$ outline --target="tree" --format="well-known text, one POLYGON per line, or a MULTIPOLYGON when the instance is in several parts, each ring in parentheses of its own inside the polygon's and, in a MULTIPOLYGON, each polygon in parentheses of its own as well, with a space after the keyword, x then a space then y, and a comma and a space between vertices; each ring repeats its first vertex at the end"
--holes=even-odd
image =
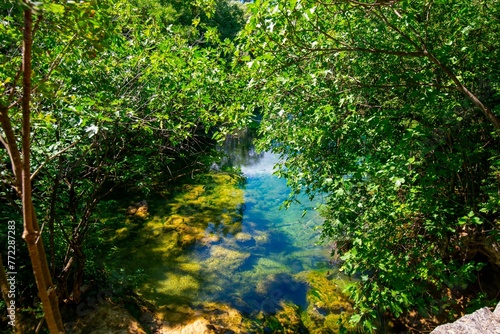
POLYGON ((323 237, 336 241, 338 254, 343 261, 342 269, 347 273, 361 275, 361 283, 349 290, 360 312, 353 320, 363 320, 367 328, 378 310, 389 311, 397 316, 411 309, 419 309, 423 315, 432 310, 436 299, 447 297, 438 293, 446 288, 461 289, 481 266, 471 260, 477 253, 484 262, 499 266, 494 245, 499 237, 498 128, 499 89, 498 80, 498 1, 472 3, 464 1, 257 1, 244 35, 238 61, 246 63, 250 79, 248 87, 260 98, 251 105, 264 111, 261 148, 273 150, 286 158, 279 175, 286 177, 296 193, 304 191, 312 195, 318 191, 330 194, 324 210, 323 237))
MULTIPOLYGON (((22 77, 22 92, 20 100, 22 112, 22 137, 20 149, 16 140, 9 112, 19 101, 11 101, 15 94, 11 93, 8 100, 12 105, 0 105, 0 122, 5 136, 0 136, 0 140, 6 149, 11 161, 14 177, 13 186, 16 192, 22 199, 23 225, 24 226, 23 237, 27 244, 40 298, 42 302, 48 327, 51 333, 58 333, 65 332, 58 306, 58 300, 49 270, 39 226, 33 206, 31 184, 31 165, 30 161, 31 141, 31 113, 30 102, 32 90, 31 81, 32 71, 31 67, 33 35, 33 9, 31 3, 23 2, 24 25, 23 30, 22 65, 17 75, 22 77)), ((10 89, 14 93, 14 86, 10 89)))
POLYGON ((14 210, 19 207, 19 198, 27 197, 22 206, 25 211, 25 237, 28 244, 48 326, 51 332, 63 331, 62 322, 58 313, 58 303, 79 304, 87 263, 93 261, 91 234, 103 227, 94 212, 98 204, 115 189, 133 184, 135 191, 146 193, 158 183, 206 167, 203 154, 213 146, 212 135, 217 133, 221 136, 234 127, 238 104, 231 105, 230 93, 236 82, 228 72, 227 53, 221 48, 232 48, 229 40, 221 41, 221 36, 234 34, 230 27, 220 34, 222 23, 211 21, 212 14, 228 18, 230 22, 241 22, 241 13, 224 2, 202 1, 195 5, 183 2, 143 2, 135 8, 132 1, 114 1, 66 2, 62 4, 45 1, 38 3, 9 2, 0 6, 4 19, 0 25, 1 49, 0 79, 3 91, 0 97, 1 126, 0 139, 6 150, 0 151, 0 163, 13 169, 1 173, 2 186, 0 200, 9 202, 14 210), (22 17, 23 9, 33 14, 34 26, 19 29, 26 20, 22 17), (35 37, 27 45, 32 45, 32 50, 20 45, 23 31, 35 37), (32 70, 20 69, 19 49, 25 54, 26 64, 32 64, 32 70), (48 245, 49 265, 43 247, 43 241, 48 245), (179 15, 192 18, 188 23, 179 21, 179 15), (202 7, 209 2, 213 12, 205 12, 202 7), (47 227, 42 235, 37 218, 47 227), (18 82, 21 77, 32 80, 23 85, 18 82), (157 8, 163 15, 156 15, 157 8))

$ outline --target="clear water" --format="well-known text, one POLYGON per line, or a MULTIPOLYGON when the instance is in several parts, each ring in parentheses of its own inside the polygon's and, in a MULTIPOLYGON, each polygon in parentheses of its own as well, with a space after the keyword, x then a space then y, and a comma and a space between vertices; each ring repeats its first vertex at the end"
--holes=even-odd
MULTIPOLYGON (((226 234, 216 242, 201 246, 197 245, 192 255, 202 266, 202 276, 210 277, 200 294, 201 299, 228 303, 247 314, 262 312, 274 313, 283 302, 290 302, 305 309, 307 285, 304 281, 295 279, 294 275, 301 272, 328 266, 329 251, 324 245, 318 246, 319 237, 317 228, 323 221, 313 209, 316 204, 305 198, 300 198, 301 204, 292 205, 289 209, 279 209, 290 193, 285 181, 273 175, 273 166, 279 161, 275 155, 268 153, 257 154, 251 150, 252 159, 239 159, 239 165, 246 181, 244 185, 244 201, 241 231, 236 234, 226 234), (224 256, 234 251, 241 256, 233 256, 234 262, 226 264, 229 270, 219 270, 211 265, 224 260, 224 256), (303 218, 303 209, 309 210, 303 218)), ((219 233, 210 223, 205 232, 208 236, 219 233)))
POLYGON ((284 305, 293 304, 320 318, 320 326, 336 326, 341 313, 351 306, 340 293, 343 284, 330 274, 332 267, 329 263, 331 248, 318 244, 322 219, 314 209, 319 203, 310 201, 305 196, 299 199, 302 204, 293 204, 287 209, 280 209, 290 192, 285 180, 275 177, 272 170, 278 158, 270 153, 256 153, 246 137, 227 142, 223 149, 228 155, 214 169, 219 170, 199 177, 165 199, 149 200, 149 215, 146 219, 128 217, 112 237, 113 250, 108 257, 124 276, 138 280, 137 292, 165 312, 165 322, 180 323, 193 318, 193 310, 206 310, 214 305, 220 310, 220 305, 234 310, 251 319, 263 314, 273 314, 283 310, 284 305), (223 171, 228 166, 240 168, 244 176, 243 180, 223 171))

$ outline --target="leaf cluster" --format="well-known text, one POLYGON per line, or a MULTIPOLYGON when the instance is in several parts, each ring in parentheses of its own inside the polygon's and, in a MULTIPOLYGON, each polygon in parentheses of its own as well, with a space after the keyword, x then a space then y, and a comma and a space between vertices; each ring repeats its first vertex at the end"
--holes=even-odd
MULTIPOLYGON (((95 214, 96 206, 117 188, 145 194, 182 175, 208 168, 209 153, 214 147, 214 134, 221 138, 238 126, 237 110, 241 109, 239 103, 230 96, 239 84, 229 70, 228 61, 232 44, 229 40, 241 26, 242 12, 225 1, 200 1, 193 3, 178 1, 159 1, 108 0, 104 1, 42 1, 32 4, 34 13, 31 110, 32 114, 32 177, 35 206, 42 224, 49 259, 62 300, 77 302, 85 263, 93 264, 94 249, 99 241, 91 238, 106 225, 95 214)), ((0 103, 3 117, 7 117, 13 125, 16 144, 20 144, 22 136, 20 129, 21 120, 22 72, 21 64, 23 4, 17 0, 0 4, 0 103)), ((19 209, 21 204, 11 189, 13 180, 10 158, 5 150, 0 150, 1 176, 0 201, 19 209)), ((7 136, 2 127, 0 135, 3 139, 7 136)))

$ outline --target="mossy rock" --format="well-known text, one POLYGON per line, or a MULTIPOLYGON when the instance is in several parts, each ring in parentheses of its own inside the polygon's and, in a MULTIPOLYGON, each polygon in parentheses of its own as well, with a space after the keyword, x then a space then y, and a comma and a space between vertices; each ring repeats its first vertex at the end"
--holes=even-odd
POLYGON ((349 329, 348 319, 354 312, 351 301, 343 292, 344 288, 350 281, 348 278, 341 275, 330 275, 329 271, 319 270, 299 274, 300 279, 305 279, 308 283, 310 287, 307 296, 308 307, 302 314, 302 319, 305 325, 309 330, 311 334, 322 333, 338 333, 342 325, 349 329))
POLYGON ((229 249, 221 246, 216 245, 211 248, 211 255, 209 259, 204 262, 206 266, 210 268, 211 271, 218 272, 226 272, 231 273, 243 264, 250 255, 250 253, 245 252, 241 252, 229 249))
POLYGON ((179 226, 183 225, 185 220, 185 217, 177 215, 171 215, 164 224, 164 226, 171 226, 172 228, 176 228, 179 226))
POLYGON ((299 307, 295 305, 287 303, 281 302, 279 306, 279 310, 275 314, 269 315, 260 313, 257 317, 257 319, 260 319, 261 325, 261 329, 263 333, 272 333, 295 334, 308 333, 307 329, 304 325, 301 318, 300 313, 299 307))

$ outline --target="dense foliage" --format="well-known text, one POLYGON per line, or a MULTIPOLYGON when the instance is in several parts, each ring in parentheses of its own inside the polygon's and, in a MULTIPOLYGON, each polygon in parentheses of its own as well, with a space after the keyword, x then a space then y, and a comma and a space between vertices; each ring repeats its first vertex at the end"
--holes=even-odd
MULTIPOLYGON (((228 0, 148 0, 32 1, 8 0, 0 3, 0 204, 0 215, 5 221, 14 218, 28 243, 29 252, 20 246, 18 258, 45 259, 41 240, 46 244, 49 271, 42 274, 55 280, 59 302, 79 303, 86 270, 93 270, 98 231, 104 228, 95 211, 115 188, 138 193, 147 193, 160 184, 208 166, 207 153, 215 140, 248 123, 254 113, 262 114, 260 146, 284 157, 278 173, 287 178, 295 193, 325 193, 323 239, 335 241, 335 253, 342 261, 342 270, 361 279, 349 291, 358 312, 351 320, 373 330, 376 314, 387 311, 398 318, 416 309, 423 316, 435 314, 442 306, 452 306, 454 293, 463 292, 484 265, 500 271, 500 227, 498 217, 500 205, 499 115, 500 109, 500 3, 496 0, 477 1, 409 0, 392 1, 368 0, 259 0, 249 7, 253 11, 244 29, 244 8, 228 0), (37 218, 43 229, 42 238, 29 238, 39 232, 37 218), (22 62, 28 58, 32 70, 24 70, 22 62)), ((29 264, 20 265, 19 305, 32 313, 41 311, 37 300, 31 310, 36 289, 29 264)), ((1 242, 6 245, 6 229, 0 231, 1 242)))
MULTIPOLYGON (((147 193, 156 185, 199 169, 207 168, 207 154, 213 147, 212 135, 221 137, 235 125, 234 116, 239 106, 230 97, 234 81, 228 70, 225 48, 230 48, 231 40, 243 24, 243 14, 240 8, 226 1, 198 1, 194 3, 179 1, 110 1, 62 2, 43 1, 35 3, 15 1, 1 3, 0 42, 0 94, 2 128, 0 138, 5 150, 0 150, 1 176, 0 201, 12 205, 2 208, 2 217, 9 216, 20 224, 23 205, 19 199, 25 188, 20 186, 11 152, 20 150, 23 134, 19 127, 27 122, 21 111, 26 95, 30 98, 31 130, 31 175, 35 208, 45 239, 51 274, 56 284, 59 300, 68 303, 79 303, 86 265, 94 262, 93 251, 98 242, 94 234, 104 227, 95 214, 96 206, 117 187, 126 187, 131 191, 147 193), (31 70, 28 76, 22 69, 23 37, 26 31, 32 35, 31 70), (26 94, 24 77, 31 78, 31 92, 26 94), (26 12, 32 16, 32 28, 26 28, 26 12)), ((19 307, 31 305, 34 295, 31 268, 23 265, 20 269, 19 286, 19 307)), ((20 246, 19 258, 27 256, 20 246)), ((18 225, 19 237, 24 226, 18 225)))
POLYGON ((291 1, 257 1, 244 34, 238 60, 246 63, 250 78, 247 90, 258 92, 259 100, 253 105, 263 111, 261 148, 281 154, 286 159, 278 173, 287 178, 295 192, 330 194, 324 210, 323 238, 337 242, 336 252, 346 273, 360 275, 360 284, 351 287, 350 292, 359 312, 352 320, 370 328, 378 311, 390 311, 395 317, 415 308, 424 315, 452 302, 445 292, 462 290, 481 266, 478 260, 500 266, 497 246, 500 238, 498 215, 500 201, 498 117, 500 105, 499 1, 334 1, 295 0, 291 1))

